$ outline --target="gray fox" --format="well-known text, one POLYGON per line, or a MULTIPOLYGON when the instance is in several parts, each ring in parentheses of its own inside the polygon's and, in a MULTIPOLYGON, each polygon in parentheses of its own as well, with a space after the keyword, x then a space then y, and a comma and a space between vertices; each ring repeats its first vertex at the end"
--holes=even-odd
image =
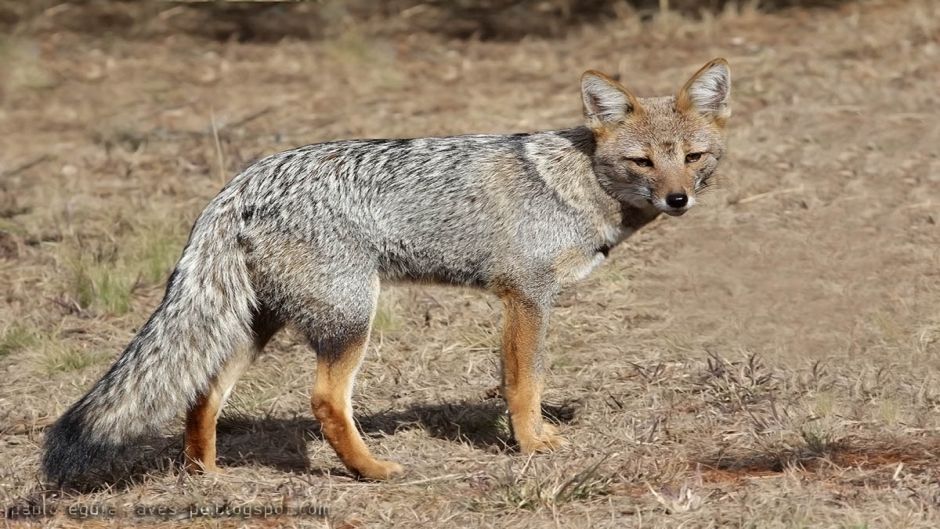
POLYGON ((606 258, 610 249, 661 214, 680 216, 696 203, 696 194, 707 188, 724 151, 724 133, 730 113, 730 71, 726 60, 714 59, 693 75, 674 97, 638 98, 616 80, 591 70, 580 78, 585 125, 565 130, 516 134, 399 139, 334 141, 297 148, 259 160, 230 181, 200 215, 168 283, 163 301, 105 375, 51 427, 45 437, 43 467, 47 479, 60 485, 87 475, 96 463, 185 410, 185 468, 195 471, 215 471, 216 419, 238 378, 276 332, 290 324, 308 339, 318 358, 310 405, 324 435, 346 467, 362 478, 384 480, 403 471, 398 463, 375 459, 364 443, 353 420, 351 397, 354 379, 367 346, 381 281, 420 281, 472 286, 493 292, 503 300, 502 382, 513 434, 523 454, 551 450, 566 442, 541 416, 542 346, 552 303, 560 289, 583 278, 606 258))

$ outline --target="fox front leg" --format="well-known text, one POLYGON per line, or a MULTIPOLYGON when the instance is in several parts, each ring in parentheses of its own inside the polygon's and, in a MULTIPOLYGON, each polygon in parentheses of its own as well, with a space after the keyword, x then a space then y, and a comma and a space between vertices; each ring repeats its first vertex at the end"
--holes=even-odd
POLYGON ((522 452, 526 454, 551 451, 567 443, 552 425, 544 423, 541 412, 542 370, 541 350, 546 332, 550 304, 514 291, 502 295, 505 308, 502 349, 503 379, 503 393, 507 402, 514 436, 522 452))

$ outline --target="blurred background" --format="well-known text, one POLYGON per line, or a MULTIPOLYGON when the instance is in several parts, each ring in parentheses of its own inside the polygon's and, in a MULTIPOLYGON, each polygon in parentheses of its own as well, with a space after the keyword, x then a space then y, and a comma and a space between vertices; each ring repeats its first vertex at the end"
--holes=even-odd
POLYGON ((809 8, 834 7, 851 0, 452 0, 416 0, 208 1, 149 2, 94 0, 71 2, 37 0, 30 2, 5 1, 0 9, 0 18, 7 29, 21 25, 47 31, 64 30, 98 34, 106 32, 121 36, 141 38, 180 33, 216 40, 259 41, 277 41, 285 38, 314 39, 335 37, 355 26, 373 35, 393 36, 405 33, 421 32, 462 39, 513 40, 528 36, 559 37, 578 27, 615 18, 637 18, 645 21, 670 13, 698 19, 717 15, 726 10, 774 11, 797 7, 809 8))

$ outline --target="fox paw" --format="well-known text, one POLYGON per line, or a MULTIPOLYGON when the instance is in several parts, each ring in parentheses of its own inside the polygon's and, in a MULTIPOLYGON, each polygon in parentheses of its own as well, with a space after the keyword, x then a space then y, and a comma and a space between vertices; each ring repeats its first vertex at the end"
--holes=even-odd
POLYGON ((528 439, 519 439, 520 450, 524 454, 542 453, 551 452, 569 444, 567 440, 559 434, 556 427, 550 424, 543 424, 540 433, 535 435, 528 439))
POLYGON ((193 475, 210 474, 223 474, 224 472, 216 466, 215 462, 202 462, 188 459, 184 462, 183 469, 186 473, 193 475))
POLYGON ((403 466, 397 463, 390 461, 385 461, 376 459, 353 470, 362 478, 368 480, 373 480, 378 481, 387 480, 403 474, 405 470, 403 466))

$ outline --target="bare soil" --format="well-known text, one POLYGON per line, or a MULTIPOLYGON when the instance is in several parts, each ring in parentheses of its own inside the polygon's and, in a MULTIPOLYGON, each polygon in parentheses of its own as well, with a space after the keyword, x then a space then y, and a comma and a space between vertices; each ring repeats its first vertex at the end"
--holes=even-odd
POLYGON ((331 36, 217 40, 189 32, 157 31, 143 35, 58 29, 40 17, 68 17, 71 4, 49 7, 30 22, 12 24, 0 42, 0 479, 0 505, 10 509, 45 504, 54 516, 7 519, 5 525, 120 527, 135 523, 208 527, 562 526, 569 527, 939 527, 940 523, 940 54, 940 4, 930 0, 886 0, 767 11, 728 8, 691 19, 665 12, 642 19, 626 10, 552 35, 512 39, 458 38, 441 31, 372 31, 375 22, 345 24, 331 36), (607 264, 561 298, 549 331, 546 411, 572 443, 560 452, 526 459, 514 449, 498 390, 499 302, 477 291, 391 284, 383 292, 372 345, 354 396, 357 417, 375 453, 408 466, 408 475, 386 484, 352 479, 320 436, 308 407, 314 354, 293 332, 280 335, 238 386, 219 431, 221 475, 186 476, 178 468, 182 423, 168 424, 161 435, 131 449, 130 470, 97 491, 44 491, 37 472, 43 429, 99 377, 154 308, 191 223, 224 182, 253 159, 282 149, 335 138, 417 136, 562 128, 580 123, 577 77, 588 67, 608 71, 642 95, 668 94, 709 58, 727 57, 735 79, 729 155, 718 188, 682 219, 660 219, 613 252, 607 264), (222 505, 328 506, 329 516, 193 516, 189 508, 222 505), (116 516, 81 518, 64 511, 70 505, 114 507, 116 516), (174 507, 174 515, 135 516, 140 506, 174 507))

